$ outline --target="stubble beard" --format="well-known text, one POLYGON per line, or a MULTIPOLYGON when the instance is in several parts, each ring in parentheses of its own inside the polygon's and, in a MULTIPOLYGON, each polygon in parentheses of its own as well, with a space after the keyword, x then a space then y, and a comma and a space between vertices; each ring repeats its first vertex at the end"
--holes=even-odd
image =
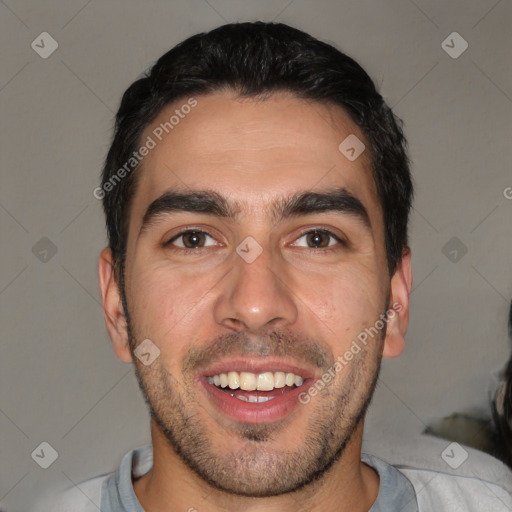
POLYGON ((356 428, 363 420, 374 393, 380 372, 381 352, 379 348, 376 358, 369 352, 343 369, 348 372, 344 379, 325 387, 310 404, 297 406, 312 408, 307 424, 302 429, 302 435, 294 437, 301 439, 295 450, 277 451, 268 448, 268 443, 286 432, 287 427, 280 424, 229 424, 229 428, 212 418, 216 436, 234 436, 244 441, 242 450, 230 450, 222 452, 216 449, 204 417, 207 413, 188 387, 180 384, 161 364, 150 369, 140 364, 135 364, 135 371, 140 388, 154 420, 174 451, 192 471, 214 488, 230 494, 251 497, 269 497, 297 491, 320 479, 342 455, 356 428))

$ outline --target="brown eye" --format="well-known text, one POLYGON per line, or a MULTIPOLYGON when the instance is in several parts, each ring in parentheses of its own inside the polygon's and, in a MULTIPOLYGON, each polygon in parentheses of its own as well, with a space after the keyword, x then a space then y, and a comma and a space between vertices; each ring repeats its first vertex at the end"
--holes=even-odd
POLYGON ((325 232, 318 231, 314 231, 307 234, 306 239, 309 246, 322 247, 326 247, 329 245, 329 241, 330 235, 325 232))
MULTIPOLYGON (((195 230, 188 230, 180 233, 174 237, 165 244, 166 246, 173 245, 180 248, 185 249, 198 249, 209 246, 205 244, 205 243, 208 238, 215 242, 215 240, 207 233, 203 231, 195 230)), ((214 243, 208 245, 216 245, 214 243)))
POLYGON ((183 243, 185 247, 190 248, 195 248, 203 245, 205 238, 204 233, 192 231, 193 232, 185 233, 182 237, 183 243))
POLYGON ((343 240, 333 233, 327 230, 321 230, 317 229, 304 232, 297 240, 305 239, 305 244, 296 242, 291 245, 310 248, 316 249, 320 249, 329 248, 336 245, 337 243, 343 245, 341 246, 346 246, 346 244, 343 240))

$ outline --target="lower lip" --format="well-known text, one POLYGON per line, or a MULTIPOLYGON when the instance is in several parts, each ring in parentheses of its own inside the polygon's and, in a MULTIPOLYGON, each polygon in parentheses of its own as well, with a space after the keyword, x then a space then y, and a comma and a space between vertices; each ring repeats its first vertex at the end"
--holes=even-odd
POLYGON ((199 380, 216 406, 222 413, 235 422, 257 424, 273 422, 279 421, 283 419, 299 404, 298 398, 299 394, 308 388, 307 384, 309 379, 305 380, 302 385, 265 402, 257 403, 246 402, 232 396, 226 392, 209 383, 205 376, 199 380))

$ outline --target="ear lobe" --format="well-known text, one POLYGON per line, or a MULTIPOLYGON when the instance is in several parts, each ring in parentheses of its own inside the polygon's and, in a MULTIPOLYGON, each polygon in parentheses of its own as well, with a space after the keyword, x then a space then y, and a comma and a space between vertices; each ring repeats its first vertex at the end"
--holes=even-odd
POLYGON ((404 349, 405 345, 405 335, 407 331, 409 320, 409 298, 412 284, 411 252, 409 246, 403 250, 401 259, 391 280, 390 287, 390 308, 388 312, 388 319, 382 357, 391 358, 396 357, 400 355, 404 349))
POLYGON ((104 316, 107 330, 112 342, 114 351, 118 358, 124 362, 131 362, 133 361, 129 346, 127 325, 118 284, 115 279, 112 254, 109 248, 105 248, 100 253, 98 265, 98 275, 103 307, 104 316))

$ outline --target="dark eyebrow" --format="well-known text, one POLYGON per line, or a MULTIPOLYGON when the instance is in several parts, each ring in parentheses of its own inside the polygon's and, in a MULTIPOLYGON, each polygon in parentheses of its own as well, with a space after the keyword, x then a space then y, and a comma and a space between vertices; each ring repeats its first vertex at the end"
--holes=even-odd
MULTIPOLYGON (((365 228, 371 231, 371 223, 367 209, 360 200, 345 188, 335 188, 322 192, 313 192, 309 191, 296 193, 290 197, 280 198, 271 205, 270 212, 270 219, 275 222, 298 216, 331 211, 354 217, 362 223, 365 228)), ((151 203, 145 212, 138 237, 161 218, 181 211, 201 213, 211 215, 230 220, 238 219, 242 210, 239 203, 232 201, 212 190, 185 191, 167 191, 151 203)))
POLYGON ((207 190, 198 190, 193 192, 183 191, 167 191, 151 203, 145 212, 139 232, 138 238, 155 223, 158 219, 176 212, 183 211, 207 214, 229 219, 234 219, 238 217, 240 209, 215 191, 207 190))
POLYGON ((351 216, 360 221, 370 232, 372 227, 368 211, 360 199, 359 199, 345 188, 335 188, 324 192, 304 192, 296 194, 290 198, 285 198, 278 200, 271 212, 273 219, 277 222, 281 220, 302 215, 327 212, 333 212, 351 216))

